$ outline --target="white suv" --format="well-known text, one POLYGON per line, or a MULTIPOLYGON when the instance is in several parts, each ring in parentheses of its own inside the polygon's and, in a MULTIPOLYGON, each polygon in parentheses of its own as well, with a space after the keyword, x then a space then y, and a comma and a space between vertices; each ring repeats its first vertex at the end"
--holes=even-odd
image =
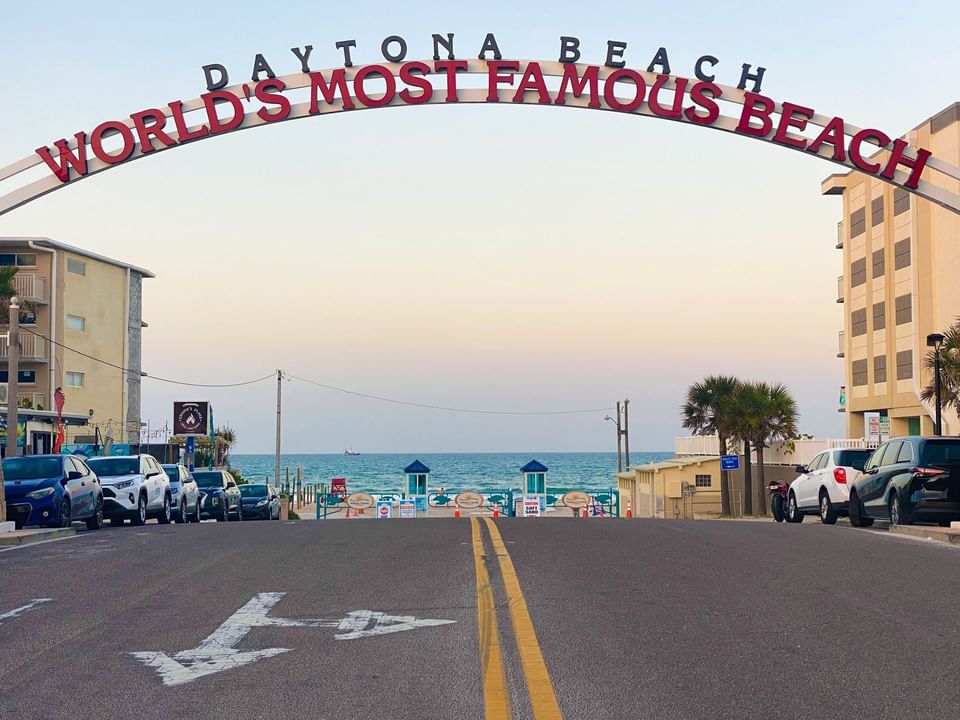
POLYGON ((163 525, 171 522, 171 495, 169 478, 156 460, 151 455, 142 455, 92 458, 86 461, 100 479, 104 500, 104 513, 114 525, 122 525, 128 517, 134 525, 143 525, 149 517, 154 517, 163 525))
POLYGON ((797 523, 802 522, 804 515, 819 514, 823 524, 834 524, 839 516, 848 515, 850 485, 860 474, 873 451, 869 449, 855 448, 834 448, 818 454, 806 467, 797 466, 796 471, 801 474, 790 485, 787 503, 787 521, 797 523))

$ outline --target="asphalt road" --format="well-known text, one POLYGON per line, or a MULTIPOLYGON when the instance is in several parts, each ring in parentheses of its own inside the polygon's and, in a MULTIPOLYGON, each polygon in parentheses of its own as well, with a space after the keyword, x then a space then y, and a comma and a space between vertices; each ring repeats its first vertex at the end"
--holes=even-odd
POLYGON ((110 528, 60 541, 0 552, 0 718, 94 717, 147 718, 487 718, 498 703, 511 708, 513 719, 661 718, 671 720, 734 718, 951 718, 960 712, 957 660, 960 638, 960 548, 843 527, 746 522, 498 519, 498 533, 467 520, 271 522, 110 528), (487 613, 477 579, 488 573, 493 604, 487 613), (411 618, 453 622, 420 626, 411 618))

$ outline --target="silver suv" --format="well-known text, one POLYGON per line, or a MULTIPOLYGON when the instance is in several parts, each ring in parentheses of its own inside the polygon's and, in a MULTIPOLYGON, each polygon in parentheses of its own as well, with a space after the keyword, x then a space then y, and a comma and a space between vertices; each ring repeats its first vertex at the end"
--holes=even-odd
POLYGON ((151 455, 141 455, 94 458, 89 459, 87 463, 100 479, 104 500, 104 515, 115 525, 122 525, 128 517, 134 525, 143 525, 149 517, 154 517, 163 525, 171 522, 171 495, 169 478, 156 460, 151 455))

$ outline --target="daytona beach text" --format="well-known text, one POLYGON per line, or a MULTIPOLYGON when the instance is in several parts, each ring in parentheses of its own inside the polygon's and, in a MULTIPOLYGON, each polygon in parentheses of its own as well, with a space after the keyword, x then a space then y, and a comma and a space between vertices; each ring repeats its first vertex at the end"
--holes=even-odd
MULTIPOLYGON (((722 128, 839 162, 847 162, 865 173, 891 180, 898 169, 907 171, 901 184, 915 190, 931 152, 917 148, 915 158, 907 154, 907 142, 876 129, 858 130, 848 140, 845 120, 831 116, 816 135, 801 136, 815 114, 814 109, 790 102, 780 103, 758 92, 763 68, 751 76, 746 65, 739 89, 723 88, 702 72, 709 56, 700 57, 695 68, 696 80, 670 75, 666 51, 661 47, 645 74, 626 67, 621 58, 625 43, 608 48, 605 66, 579 64, 579 42, 574 38, 561 38, 560 64, 503 59, 491 33, 480 50, 480 63, 448 58, 405 62, 406 44, 394 35, 384 41, 383 51, 393 65, 352 66, 349 48, 356 44, 347 40, 344 68, 313 72, 308 65, 310 46, 293 51, 301 61, 303 73, 279 79, 261 55, 256 56, 252 81, 226 91, 227 71, 220 66, 204 66, 208 86, 215 87, 199 97, 200 104, 187 108, 178 100, 131 114, 128 120, 103 122, 90 133, 76 132, 73 147, 65 138, 35 150, 62 184, 103 168, 157 151, 257 124, 265 124, 334 111, 401 105, 460 102, 463 93, 483 93, 469 102, 505 102, 560 106, 569 105, 627 113, 640 113, 706 127, 733 121, 722 128), (722 116, 719 103, 726 93, 742 94, 742 106, 738 119, 722 116), (468 71, 486 74, 486 90, 461 89, 457 78, 468 71), (309 101, 295 106, 284 90, 306 88, 309 101), (195 108, 205 121, 189 127, 185 115, 195 108), (557 90, 548 89, 546 76, 559 77, 557 90), (872 156, 879 147, 889 151, 883 162, 872 156), (91 169, 86 145, 99 162, 91 169), (748 79, 754 81, 754 91, 744 90, 748 79), (243 101, 257 104, 246 113, 243 101)), ((434 35, 436 56, 442 45, 452 57, 452 35, 449 48, 434 35)))

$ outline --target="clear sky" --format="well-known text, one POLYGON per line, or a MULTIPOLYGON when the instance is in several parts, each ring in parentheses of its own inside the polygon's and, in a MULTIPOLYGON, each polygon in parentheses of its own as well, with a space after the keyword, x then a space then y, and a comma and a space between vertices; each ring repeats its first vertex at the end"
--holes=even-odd
MULTIPOLYGON (((671 450, 686 386, 707 374, 718 372, 787 383, 799 402, 803 432, 839 437, 844 429, 836 407, 843 366, 835 356, 842 315, 834 300, 841 256, 834 246, 841 201, 819 195, 819 182, 835 168, 817 159, 742 138, 638 117, 534 107, 434 106, 321 117, 220 137, 115 169, 0 217, 0 235, 43 235, 152 269, 158 277, 145 283, 144 369, 154 374, 202 382, 242 381, 280 369, 327 384, 428 404, 531 411, 603 407, 630 396, 633 449, 671 450)), ((718 82, 735 85, 743 61, 767 67, 763 93, 898 135, 958 99, 960 3, 945 2, 669 3, 454 3, 178 2, 139 6, 128 2, 5 2, 0 50, 0 166, 102 121, 204 92, 201 65, 219 61, 240 81, 261 51, 280 75, 299 69, 289 47, 312 44, 314 69, 340 65, 337 40, 357 39, 356 63, 378 62, 380 40, 393 33, 407 38, 410 60, 432 55, 431 32, 456 32, 458 57, 475 56, 485 33, 494 31, 506 58, 556 59, 559 35, 580 36, 585 62, 602 63, 606 40, 626 40, 628 65, 644 68, 660 45, 667 47, 675 75, 691 75, 694 59, 707 52, 719 57, 718 82)), ((613 427, 599 414, 557 417, 462 415, 377 403, 289 381, 285 386, 285 451, 601 450, 613 447, 613 427)), ((219 420, 235 426, 243 453, 273 450, 275 382, 233 390, 180 389, 144 380, 144 417, 155 426, 169 420, 174 399, 211 399, 219 420)))

